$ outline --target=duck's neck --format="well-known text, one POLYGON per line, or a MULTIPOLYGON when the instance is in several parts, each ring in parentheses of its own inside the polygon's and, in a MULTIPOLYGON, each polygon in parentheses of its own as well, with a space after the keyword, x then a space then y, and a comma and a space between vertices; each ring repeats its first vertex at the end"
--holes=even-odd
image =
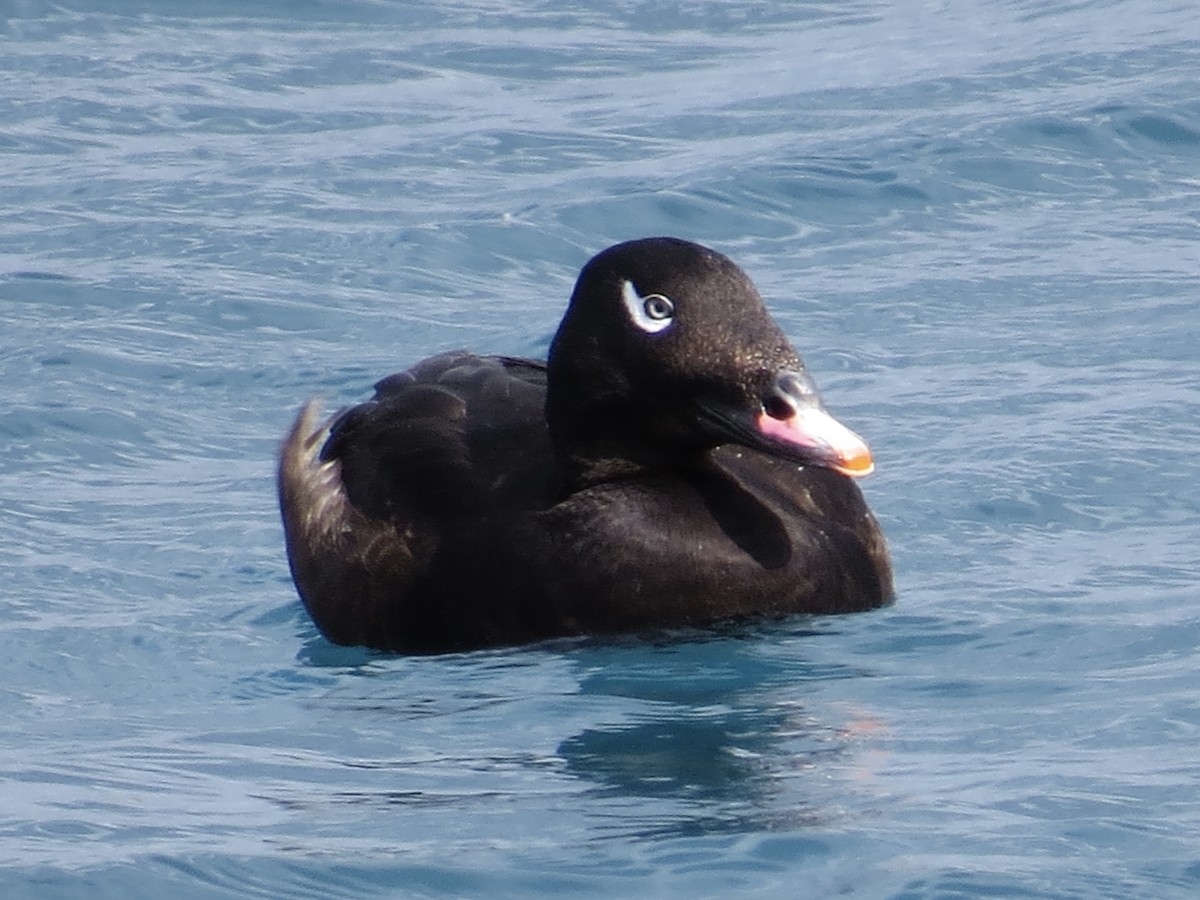
POLYGON ((554 409, 547 403, 547 418, 551 438, 563 477, 565 493, 570 493, 601 483, 682 471, 698 460, 708 447, 692 447, 669 440, 639 411, 622 402, 593 401, 554 409))
POLYGON ((622 368, 605 364, 605 355, 590 342, 565 346, 562 329, 552 345, 548 360, 545 417, 562 476, 565 494, 600 483, 654 475, 686 468, 693 457, 699 457, 709 446, 691 446, 698 436, 694 428, 687 428, 687 416, 681 405, 664 404, 660 396, 642 396, 622 368))

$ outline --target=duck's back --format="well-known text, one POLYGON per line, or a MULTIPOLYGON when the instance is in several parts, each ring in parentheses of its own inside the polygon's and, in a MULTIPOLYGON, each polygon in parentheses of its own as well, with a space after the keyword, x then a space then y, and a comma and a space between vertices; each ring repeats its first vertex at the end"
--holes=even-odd
POLYGON ((320 453, 322 461, 339 461, 342 481, 352 505, 374 518, 405 522, 417 517, 448 518, 503 509, 527 508, 544 504, 554 466, 544 418, 546 373, 544 363, 505 357, 481 357, 460 351, 433 356, 411 369, 378 382, 374 399, 344 411, 331 424, 329 437, 320 453))

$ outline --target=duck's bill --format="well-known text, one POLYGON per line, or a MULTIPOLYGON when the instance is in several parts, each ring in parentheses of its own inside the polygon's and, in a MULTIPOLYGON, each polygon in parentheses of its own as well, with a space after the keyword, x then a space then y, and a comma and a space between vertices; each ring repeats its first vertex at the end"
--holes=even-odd
POLYGON ((771 404, 771 413, 766 406, 754 414, 715 405, 701 405, 701 416, 711 430, 723 438, 798 462, 825 467, 851 477, 860 477, 870 474, 874 468, 872 455, 864 440, 823 409, 814 393, 800 398, 793 393, 789 397, 790 402, 771 404))
POLYGON ((870 449, 864 440, 820 407, 810 406, 799 409, 787 418, 776 418, 763 411, 755 417, 755 428, 766 440, 791 450, 782 455, 795 455, 802 460, 827 467, 851 477, 861 477, 869 474, 875 469, 870 449))

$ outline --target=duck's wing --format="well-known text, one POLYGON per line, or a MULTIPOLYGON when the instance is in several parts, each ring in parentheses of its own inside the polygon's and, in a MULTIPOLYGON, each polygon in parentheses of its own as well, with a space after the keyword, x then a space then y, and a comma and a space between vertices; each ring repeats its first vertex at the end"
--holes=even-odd
POLYGON ((458 351, 439 355, 378 383, 374 399, 344 411, 319 426, 317 404, 306 405, 282 445, 278 477, 279 496, 291 570, 300 595, 319 628, 334 642, 387 646, 386 636, 418 628, 422 614, 412 590, 435 553, 444 530, 454 528, 456 519, 508 510, 533 509, 545 503, 555 484, 555 468, 544 421, 545 369, 542 363, 503 357, 480 357, 458 351))
POLYGON ((455 352, 432 357, 409 370, 378 382, 374 399, 344 411, 334 419, 320 459, 340 462, 341 478, 351 504, 372 518, 406 522, 417 516, 444 519, 514 506, 525 508, 543 503, 545 482, 553 467, 544 418, 545 366, 532 361, 455 352))

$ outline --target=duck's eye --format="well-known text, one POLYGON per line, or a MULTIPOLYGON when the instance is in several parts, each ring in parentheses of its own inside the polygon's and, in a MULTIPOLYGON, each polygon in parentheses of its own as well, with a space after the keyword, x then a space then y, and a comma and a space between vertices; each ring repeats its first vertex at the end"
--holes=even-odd
POLYGON ((644 298, 643 304, 643 308, 647 316, 653 320, 664 320, 669 319, 673 316, 674 310, 674 304, 666 297, 659 294, 652 294, 644 298))
POLYGON ((640 295, 631 281, 624 281, 622 288, 622 296, 627 313, 636 326, 647 333, 658 333, 670 326, 673 320, 675 309, 673 302, 664 295, 656 294, 640 295))

